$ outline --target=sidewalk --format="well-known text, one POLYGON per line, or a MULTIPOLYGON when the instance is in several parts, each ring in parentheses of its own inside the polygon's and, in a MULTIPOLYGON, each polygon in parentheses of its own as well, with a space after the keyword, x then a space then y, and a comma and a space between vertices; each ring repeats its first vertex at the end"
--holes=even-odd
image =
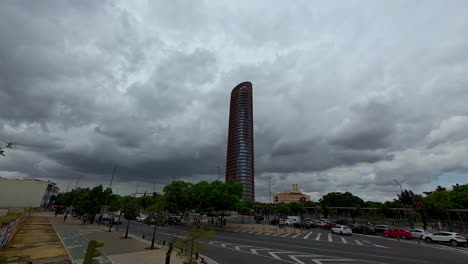
POLYGON ((8 247, 0 252, 0 263, 26 263, 30 261, 34 263, 65 264, 69 264, 70 262, 65 250, 47 217, 35 215, 32 215, 27 218, 25 223, 24 223, 8 245, 8 247))
MULTIPOLYGON (((146 249, 150 246, 149 242, 129 236, 129 239, 121 239, 125 235, 120 232, 107 232, 107 228, 94 224, 82 224, 80 220, 69 216, 65 224, 62 216, 55 217, 52 215, 49 217, 50 221, 59 235, 68 252, 74 263, 82 264, 89 240, 99 240, 104 241, 104 246, 98 249, 104 254, 98 258, 101 264, 128 264, 165 263, 165 259, 166 249, 160 249, 161 245, 156 244, 157 249, 152 250, 146 249)), ((171 264, 180 264, 184 261, 180 257, 176 255, 176 251, 173 251, 171 258, 171 264)))

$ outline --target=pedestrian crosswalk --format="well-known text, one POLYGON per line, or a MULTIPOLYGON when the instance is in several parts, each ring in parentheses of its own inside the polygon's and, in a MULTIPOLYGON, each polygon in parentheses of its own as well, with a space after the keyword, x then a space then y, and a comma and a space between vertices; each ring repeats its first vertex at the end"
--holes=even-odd
POLYGON ((217 241, 211 241, 210 244, 212 245, 239 251, 250 254, 252 254, 281 261, 298 264, 323 264, 327 263, 342 264, 360 263, 358 259, 344 258, 315 254, 309 254, 301 252, 289 251, 270 248, 266 248, 254 246, 246 245, 233 244, 217 241))
POLYGON ((302 232, 292 233, 284 232, 267 232, 249 231, 247 230, 243 231, 239 231, 233 230, 234 232, 238 232, 257 235, 269 236, 285 238, 294 239, 310 240, 315 241, 320 241, 334 243, 339 243, 352 245, 363 246, 370 246, 380 248, 389 248, 389 247, 370 242, 366 240, 360 239, 354 239, 351 237, 347 237, 340 235, 332 234, 328 232, 321 230, 317 230, 302 232))

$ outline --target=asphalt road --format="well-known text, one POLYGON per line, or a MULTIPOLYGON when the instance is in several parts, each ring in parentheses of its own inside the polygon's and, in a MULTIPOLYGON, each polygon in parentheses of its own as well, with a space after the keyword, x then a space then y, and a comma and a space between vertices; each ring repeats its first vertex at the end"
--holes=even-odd
MULTIPOLYGON (((378 236, 367 236, 356 234, 352 236, 344 236, 332 234, 328 231, 317 229, 311 229, 303 233, 289 233, 240 232, 218 231, 212 241, 203 246, 207 249, 204 254, 220 263, 285 263, 306 264, 335 263, 411 263, 417 264, 424 263, 467 263, 468 257, 468 247, 455 247, 437 244, 419 243, 415 240, 399 240, 386 238, 378 236)), ((181 237, 189 228, 180 226, 158 227, 157 239, 170 239, 172 235, 181 237)), ((131 223, 130 232, 139 236, 145 234, 145 238, 150 240, 152 235, 153 227, 140 223, 131 223)))

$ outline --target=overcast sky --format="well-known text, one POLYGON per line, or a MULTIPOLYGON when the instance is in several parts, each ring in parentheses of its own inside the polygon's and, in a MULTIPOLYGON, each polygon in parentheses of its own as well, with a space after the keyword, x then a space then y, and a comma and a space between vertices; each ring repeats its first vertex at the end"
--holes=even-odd
POLYGON ((0 1, 0 142, 17 142, 16 148, 0 159, 0 176, 11 178, 32 177, 56 181, 63 190, 74 187, 79 176, 79 186, 108 185, 114 164, 118 164, 113 187, 121 195, 137 190, 151 192, 155 183, 157 192, 173 179, 194 181, 218 179, 218 166, 225 166, 230 91, 240 82, 251 81, 253 85, 256 194, 258 201, 268 201, 268 177, 272 175, 271 192, 285 191, 295 183, 316 200, 323 194, 333 191, 350 191, 367 200, 392 199, 400 189, 393 179, 417 192, 468 181, 468 1, 458 1, 217 1, 0 1))

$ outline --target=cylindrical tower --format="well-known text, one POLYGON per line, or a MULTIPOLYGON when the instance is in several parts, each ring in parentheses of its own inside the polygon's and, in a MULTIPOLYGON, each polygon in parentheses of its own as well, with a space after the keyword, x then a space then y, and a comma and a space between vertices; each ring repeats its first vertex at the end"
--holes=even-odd
POLYGON ((254 178, 254 150, 253 127, 252 83, 248 82, 243 82, 238 85, 232 90, 230 104, 229 125, 229 129, 227 149, 226 174, 226 181, 232 178, 235 182, 243 184, 244 188, 244 193, 242 199, 247 200, 255 200, 254 178))

